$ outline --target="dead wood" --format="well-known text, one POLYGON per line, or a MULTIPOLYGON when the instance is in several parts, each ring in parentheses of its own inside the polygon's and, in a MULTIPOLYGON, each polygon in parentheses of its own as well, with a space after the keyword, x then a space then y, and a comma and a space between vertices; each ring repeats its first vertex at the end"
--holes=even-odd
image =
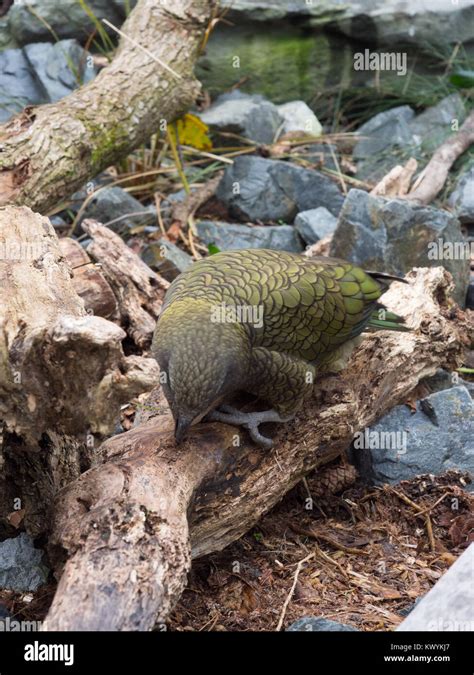
POLYGON ((121 237, 108 228, 93 220, 87 219, 82 224, 83 230, 92 238, 92 242, 87 246, 87 252, 92 259, 99 264, 101 271, 111 288, 116 299, 120 316, 120 322, 126 332, 139 348, 149 347, 165 293, 170 284, 148 267, 134 251, 124 243, 121 237))
POLYGON ((188 441, 178 448, 174 446, 172 418, 160 398, 156 399, 156 416, 132 430, 108 440, 100 448, 98 464, 58 494, 56 516, 50 552, 64 571, 44 628, 51 630, 148 630, 157 622, 165 621, 185 585, 190 563, 190 550, 194 558, 223 548, 246 532, 308 472, 342 455, 356 432, 368 426, 408 395, 421 379, 434 373, 441 366, 452 370, 461 364, 464 345, 468 341, 465 316, 453 306, 448 293, 453 289, 450 275, 441 268, 422 268, 409 273, 410 285, 394 284, 384 298, 388 308, 405 316, 414 331, 406 334, 391 333, 367 335, 351 360, 350 367, 339 376, 320 381, 314 398, 292 423, 275 427, 275 449, 270 453, 254 446, 243 431, 221 424, 200 424, 193 428, 188 441))
POLYGON ((56 234, 48 219, 34 213, 27 207, 0 207, 0 287, 3 291, 0 306, 0 416, 3 426, 3 443, 0 454, 0 524, 12 510, 13 497, 21 497, 26 509, 25 522, 33 533, 45 528, 44 515, 57 489, 87 468, 94 446, 94 436, 103 437, 113 432, 119 417, 120 405, 139 393, 150 390, 158 377, 158 369, 154 360, 136 356, 124 356, 121 343, 126 334, 120 327, 99 316, 87 314, 83 302, 75 291, 71 270, 61 251, 56 234))
POLYGON ((433 201, 442 189, 446 181, 450 169, 458 157, 460 157, 470 146, 474 141, 474 111, 472 111, 458 131, 441 144, 435 152, 427 165, 417 178, 410 192, 405 196, 407 199, 417 201, 423 204, 428 204, 433 201))
POLYGON ((157 131, 162 120, 171 121, 189 108, 199 92, 199 85, 193 74, 194 65, 215 4, 213 0, 177 0, 165 3, 158 0, 140 0, 121 29, 130 39, 122 38, 114 59, 93 81, 57 103, 28 108, 0 128, 0 205, 14 204, 25 205, 44 213, 105 169, 138 147, 157 131))
POLYGON ((88 314, 93 314, 114 321, 119 321, 119 309, 117 301, 111 288, 101 271, 99 266, 93 263, 82 246, 75 240, 68 237, 59 239, 58 244, 60 249, 72 272, 72 283, 75 291, 84 302, 84 306, 88 314))

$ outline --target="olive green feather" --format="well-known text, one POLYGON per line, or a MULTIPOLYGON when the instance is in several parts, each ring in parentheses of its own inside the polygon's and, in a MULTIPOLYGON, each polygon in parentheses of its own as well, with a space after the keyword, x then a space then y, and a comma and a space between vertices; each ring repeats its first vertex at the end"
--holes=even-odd
POLYGON ((269 250, 254 249, 222 252, 195 263, 170 285, 157 326, 153 343, 153 352, 165 374, 164 389, 175 417, 194 422, 234 391, 243 390, 264 398, 283 415, 295 411, 312 389, 314 378, 321 371, 343 368, 352 347, 366 328, 406 330, 402 318, 386 311, 378 301, 394 277, 376 272, 369 273, 348 262, 329 258, 308 258, 289 253, 269 250))

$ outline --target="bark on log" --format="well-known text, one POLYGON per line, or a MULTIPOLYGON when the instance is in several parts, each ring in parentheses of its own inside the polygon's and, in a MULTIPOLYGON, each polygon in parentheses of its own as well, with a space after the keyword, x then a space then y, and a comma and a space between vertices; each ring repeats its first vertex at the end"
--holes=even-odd
POLYGON ((0 442, 0 526, 12 509, 12 497, 21 497, 27 510, 26 521, 32 534, 45 529, 42 508, 48 508, 57 489, 78 475, 86 467, 93 451, 93 434, 103 436, 112 433, 119 417, 120 405, 140 393, 151 390, 159 374, 154 360, 136 356, 124 357, 121 343, 126 334, 120 327, 100 317, 87 314, 82 301, 74 290, 71 271, 60 250, 56 234, 48 219, 34 213, 27 207, 0 207, 0 287, 3 291, 0 306, 0 417, 2 421, 3 449, 0 442))
POLYGON ((431 375, 440 367, 454 368, 460 365, 467 336, 466 319, 447 296, 452 284, 450 275, 441 268, 417 269, 408 275, 411 285, 394 284, 384 299, 389 308, 405 316, 414 333, 369 334, 355 353, 348 369, 339 376, 320 381, 313 400, 291 424, 275 426, 275 448, 271 453, 255 447, 242 432, 223 424, 200 424, 193 428, 188 441, 178 448, 174 446, 172 418, 159 396, 155 401, 157 416, 136 428, 106 441, 100 449, 100 463, 58 494, 51 552, 61 564, 65 561, 62 576, 44 628, 50 630, 148 630, 157 622, 164 622, 183 590, 190 564, 190 549, 194 557, 219 550, 241 536, 308 472, 339 456, 349 445, 355 432, 369 425, 408 395, 421 378, 431 375))
POLYGON ((145 142, 159 127, 160 120, 172 120, 190 107, 199 92, 199 85, 193 74, 193 67, 214 5, 214 0, 179 0, 164 3, 159 0, 140 0, 121 29, 133 40, 122 39, 113 62, 91 82, 57 103, 27 108, 0 129, 0 205, 14 204, 25 205, 43 213, 79 188, 88 180, 145 142), (170 66, 176 75, 160 65, 159 60, 170 66))

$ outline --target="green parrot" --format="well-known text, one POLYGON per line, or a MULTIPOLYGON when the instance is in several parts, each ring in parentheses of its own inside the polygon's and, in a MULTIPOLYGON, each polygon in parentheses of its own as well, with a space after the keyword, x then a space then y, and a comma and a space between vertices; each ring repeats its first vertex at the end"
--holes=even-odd
POLYGON ((160 365, 162 386, 175 420, 175 440, 180 444, 190 426, 204 419, 246 426, 254 442, 269 448, 273 442, 261 434, 258 426, 265 422, 285 422, 292 418, 312 392, 316 376, 326 372, 338 372, 344 368, 353 349, 361 340, 360 334, 369 328, 399 330, 407 330, 401 317, 387 311, 378 301, 392 280, 405 280, 378 272, 367 272, 349 262, 325 257, 308 258, 287 252, 260 249, 221 252, 196 262, 174 280, 167 292, 153 338, 152 353, 160 365), (222 404, 236 392, 248 392, 267 402, 272 408, 259 412, 245 413, 222 404))

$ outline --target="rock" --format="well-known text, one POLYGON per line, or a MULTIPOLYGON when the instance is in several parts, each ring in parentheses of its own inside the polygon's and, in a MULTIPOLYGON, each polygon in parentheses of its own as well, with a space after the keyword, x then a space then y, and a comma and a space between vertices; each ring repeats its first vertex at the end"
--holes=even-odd
MULTIPOLYGON (((438 475, 450 469, 456 469, 474 474, 474 402, 465 386, 457 386, 430 395, 417 404, 417 411, 413 414, 407 406, 401 405, 394 408, 360 437, 356 436, 359 441, 359 446, 354 441, 355 453, 372 445, 378 446, 369 448, 372 460, 373 478, 377 484, 389 483, 394 484, 421 474, 431 474, 438 475)), ((467 489, 474 490, 474 485, 470 484, 467 489)))
POLYGON ((322 127, 316 116, 304 101, 291 101, 277 107, 279 115, 283 118, 284 122, 282 133, 284 134, 295 131, 301 131, 314 136, 320 136, 322 132, 322 127))
POLYGON ((337 186, 331 179, 316 171, 304 168, 282 161, 250 156, 242 156, 235 159, 234 164, 226 169, 215 196, 227 206, 231 216, 243 221, 283 221, 292 222, 298 212, 324 206, 334 215, 338 214, 343 202, 343 197, 337 186))
POLYGON ((163 238, 161 238, 148 245, 144 250, 141 256, 144 262, 163 277, 169 281, 173 281, 177 276, 191 265, 193 261, 191 257, 174 244, 163 238))
POLYGON ((318 208, 300 212, 296 217, 294 224, 296 229, 306 244, 311 245, 324 238, 332 235, 336 228, 337 222, 337 218, 324 207, 318 208))
POLYGON ((40 84, 44 93, 46 101, 54 102, 66 96, 76 88, 91 81, 96 76, 97 71, 93 64, 87 59, 87 53, 74 39, 60 41, 54 44, 44 43, 30 44, 24 47, 23 51, 33 71, 36 79, 40 84), (71 69, 71 64, 74 64, 75 73, 71 69))
POLYGON ((387 110, 376 115, 360 127, 357 131, 357 136, 361 138, 356 144, 353 151, 353 158, 356 160, 364 160, 373 157, 374 155, 394 146, 405 146, 413 142, 412 134, 409 124, 415 117, 415 113, 413 109, 407 105, 403 105, 387 110))
POLYGON ((54 44, 47 43, 31 44, 21 49, 11 49, 0 53, 0 123, 5 121, 28 105, 36 105, 55 101, 65 96, 82 83, 91 80, 96 74, 96 69, 87 67, 87 52, 74 40, 64 40, 54 44), (72 64, 75 72, 70 69, 72 64))
POLYGON ((286 630, 288 632, 328 632, 326 631, 335 632, 358 632, 358 629, 353 626, 337 622, 320 617, 321 618, 313 617, 304 617, 291 624, 286 630))
POLYGON ((11 49, 0 53, 0 122, 4 122, 21 110, 30 103, 34 104, 43 102, 43 94, 31 71, 30 65, 21 49, 11 49))
POLYGON ((353 156, 357 163, 358 177, 378 181, 397 164, 403 164, 412 156, 416 158, 421 168, 425 165, 437 147, 452 134, 452 121, 457 120, 460 126, 465 117, 465 109, 461 96, 456 93, 444 98, 436 105, 427 109, 415 117, 414 111, 408 106, 401 106, 379 113, 359 128, 357 133, 361 138, 354 147, 353 156))
POLYGON ((474 164, 459 177, 455 187, 449 198, 448 203, 454 210, 461 223, 474 223, 474 164))
POLYGON ((474 398, 474 383, 463 379, 459 373, 455 372, 449 372, 441 368, 436 371, 434 375, 421 380, 420 384, 426 384, 429 388, 431 393, 448 389, 461 385, 467 388, 470 393, 472 398, 474 398))
POLYGON ((436 105, 426 109, 412 120, 409 125, 414 144, 419 147, 422 152, 426 154, 431 155, 437 147, 453 133, 452 124, 455 119, 460 127, 466 115, 463 100, 459 94, 455 93, 444 98, 436 105))
POLYGON ((401 44, 414 44, 449 45, 458 41, 467 43, 472 37, 472 24, 474 17, 472 0, 447 2, 443 0, 413 0, 409 4, 404 0, 358 0, 352 3, 345 0, 334 0, 330 2, 303 2, 299 0, 222 0, 221 5, 229 10, 229 17, 236 22, 247 21, 255 26, 255 22, 264 22, 293 19, 305 25, 322 26, 330 24, 331 30, 336 30, 359 42, 362 35, 366 44, 399 46, 401 44))
MULTIPOLYGON (((86 13, 77 0, 28 0, 28 2, 15 2, 7 14, 9 30, 13 38, 21 45, 33 42, 50 41, 52 37, 52 30, 60 38, 71 38, 84 35, 85 40, 95 29, 94 23, 90 16, 86 13), (34 13, 30 11, 29 6, 33 9, 34 13)), ((99 22, 105 17, 114 25, 121 26, 126 18, 126 7, 127 0, 87 0, 87 5, 99 22)), ((128 4, 131 10, 135 5, 137 0, 130 0, 128 4)))
POLYGON ((6 540, 0 543, 0 588, 23 592, 28 591, 34 591, 40 586, 46 582, 49 570, 41 563, 43 554, 40 550, 34 548, 33 542, 29 536, 25 533, 21 533, 18 537, 6 540))
POLYGON ((403 276, 407 272, 413 267, 442 265, 452 274, 456 285, 454 296, 460 305, 464 305, 469 279, 469 259, 449 259, 449 251, 444 253, 443 242, 448 248, 455 243, 462 244, 466 242, 461 231, 459 222, 451 213, 428 206, 422 206, 403 199, 388 199, 372 196, 363 191, 352 189, 348 194, 340 214, 336 230, 331 244, 330 255, 351 261, 367 268, 403 276))
MULTIPOLYGON (((333 11, 339 8, 340 12, 331 24, 332 30, 339 30, 348 37, 359 41, 363 35, 365 44, 390 46, 397 49, 401 44, 418 46, 425 43, 442 47, 446 47, 457 42, 468 42, 472 37, 472 27, 474 19, 474 3, 470 0, 461 3, 456 0, 448 3, 443 0, 412 0, 408 3, 404 0, 360 0, 348 3, 344 0, 336 0, 330 3, 333 11)), ((321 17, 315 17, 313 21, 319 24, 326 19, 324 13, 321 17)), ((317 2, 314 6, 319 7, 321 3, 317 2)))
MULTIPOLYGON (((248 95, 236 90, 231 93, 221 95, 208 110, 200 114, 200 118, 213 130, 217 132, 228 132, 240 135, 257 143, 268 144, 273 142, 279 129, 283 123, 283 119, 280 115, 276 106, 272 103, 259 95, 248 95)), ((235 145, 235 139, 227 139, 226 142, 235 145)))
POLYGON ((196 224, 198 235, 202 242, 207 245, 213 244, 221 250, 225 250, 249 248, 262 248, 280 250, 299 253, 304 247, 295 229, 288 225, 266 226, 257 226, 222 223, 207 221, 201 221, 196 224))
POLYGON ((81 221, 87 218, 92 218, 109 227, 115 232, 120 233, 126 233, 131 229, 139 225, 145 225, 151 222, 156 222, 156 216, 151 209, 145 207, 136 199, 118 186, 106 187, 98 191, 92 198, 88 204, 82 216, 81 221))
POLYGON ((414 608, 407 618, 395 629, 399 632, 412 631, 463 631, 472 632, 474 624, 474 604, 473 583, 474 555, 474 543, 470 545, 414 608))

